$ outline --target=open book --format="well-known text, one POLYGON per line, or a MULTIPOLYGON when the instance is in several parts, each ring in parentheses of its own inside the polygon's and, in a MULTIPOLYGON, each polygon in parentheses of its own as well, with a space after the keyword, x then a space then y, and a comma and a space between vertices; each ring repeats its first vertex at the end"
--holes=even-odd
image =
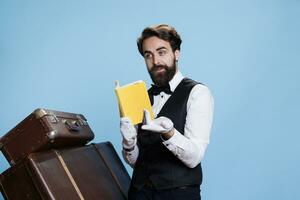
POLYGON ((120 86, 118 82, 116 82, 115 92, 118 100, 119 109, 121 118, 122 117, 129 117, 131 121, 134 125, 141 123, 143 120, 143 110, 146 109, 149 111, 152 119, 154 118, 154 116, 151 105, 146 86, 145 82, 140 80, 123 86, 120 86))

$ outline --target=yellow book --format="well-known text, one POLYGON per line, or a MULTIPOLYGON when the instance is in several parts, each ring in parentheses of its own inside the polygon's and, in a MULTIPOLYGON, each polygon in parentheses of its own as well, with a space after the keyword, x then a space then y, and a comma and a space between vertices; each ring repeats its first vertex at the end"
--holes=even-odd
POLYGON ((154 116, 151 105, 146 86, 145 82, 140 80, 120 87, 118 82, 116 82, 115 92, 118 100, 119 109, 121 118, 122 117, 129 117, 134 125, 141 123, 143 120, 143 110, 146 109, 149 111, 152 119, 154 118, 154 116))

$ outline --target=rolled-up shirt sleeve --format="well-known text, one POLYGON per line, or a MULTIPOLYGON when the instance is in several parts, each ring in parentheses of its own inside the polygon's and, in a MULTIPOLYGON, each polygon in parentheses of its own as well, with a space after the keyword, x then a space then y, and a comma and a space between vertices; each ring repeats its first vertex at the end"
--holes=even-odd
POLYGON ((184 135, 179 132, 175 129, 174 134, 171 138, 163 142, 164 145, 179 159, 187 166, 191 168, 195 167, 200 163, 203 158, 208 144, 210 140, 210 136, 213 118, 214 106, 214 100, 211 94, 209 89, 204 85, 198 84, 192 90, 189 97, 187 104, 187 110, 186 123, 184 129, 184 135))

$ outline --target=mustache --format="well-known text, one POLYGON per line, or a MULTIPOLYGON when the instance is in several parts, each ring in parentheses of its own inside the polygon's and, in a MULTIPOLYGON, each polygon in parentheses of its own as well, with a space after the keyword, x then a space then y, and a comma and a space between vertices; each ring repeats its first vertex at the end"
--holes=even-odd
POLYGON ((168 70, 168 66, 166 65, 156 65, 154 64, 151 70, 152 72, 158 70, 160 68, 165 68, 163 69, 168 70))

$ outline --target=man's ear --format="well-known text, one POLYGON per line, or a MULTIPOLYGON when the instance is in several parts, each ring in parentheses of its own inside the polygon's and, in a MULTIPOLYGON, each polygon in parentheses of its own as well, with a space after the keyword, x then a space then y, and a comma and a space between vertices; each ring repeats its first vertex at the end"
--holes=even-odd
POLYGON ((175 60, 178 61, 180 56, 180 51, 179 50, 175 50, 174 54, 175 52, 175 60))

